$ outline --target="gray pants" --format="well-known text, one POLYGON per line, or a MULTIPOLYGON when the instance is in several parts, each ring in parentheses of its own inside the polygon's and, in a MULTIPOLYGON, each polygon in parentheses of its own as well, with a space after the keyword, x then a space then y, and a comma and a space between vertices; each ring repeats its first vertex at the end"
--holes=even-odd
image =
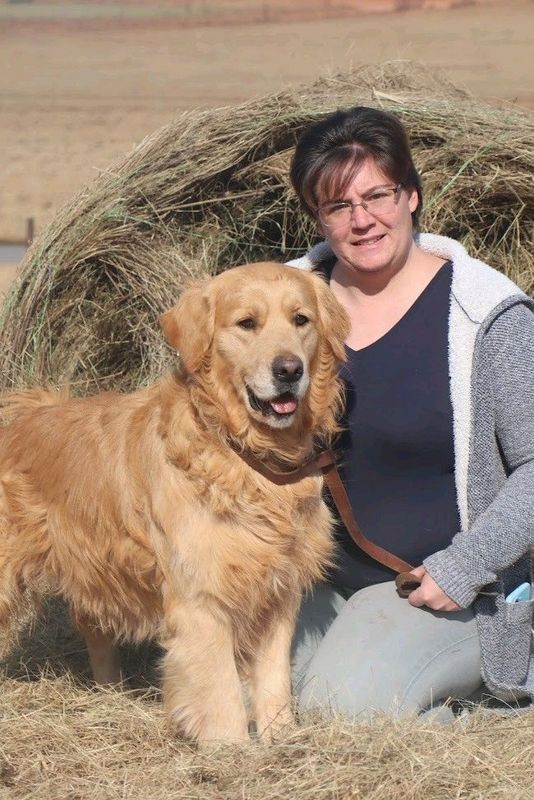
POLYGON ((398 597, 393 583, 388 582, 362 589, 347 600, 330 586, 321 584, 303 603, 293 645, 293 684, 301 709, 321 708, 355 718, 378 710, 402 715, 436 709, 449 698, 468 698, 482 687, 479 644, 474 616, 470 609, 452 613, 437 612, 413 607, 404 599, 398 597))

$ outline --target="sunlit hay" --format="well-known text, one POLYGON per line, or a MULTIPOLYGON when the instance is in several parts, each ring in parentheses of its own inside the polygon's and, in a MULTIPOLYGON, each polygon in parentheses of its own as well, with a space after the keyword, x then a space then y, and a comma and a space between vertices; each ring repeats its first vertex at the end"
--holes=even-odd
POLYGON ((170 359, 157 327, 156 316, 173 303, 188 277, 211 274, 243 262, 265 259, 286 260, 304 251, 317 237, 313 224, 302 215, 288 184, 288 161, 298 134, 309 122, 338 107, 362 104, 383 107, 399 115, 410 133, 417 165, 423 175, 426 199, 421 229, 458 237, 475 254, 509 274, 529 293, 534 293, 534 267, 530 250, 532 234, 532 114, 512 107, 498 108, 480 103, 425 67, 407 62, 396 62, 377 67, 360 67, 342 76, 330 76, 310 86, 270 95, 236 107, 186 113, 145 140, 121 162, 110 167, 60 212, 27 254, 21 278, 12 289, 0 319, 0 389, 37 383, 70 384, 73 394, 115 387, 130 389, 153 379, 170 359))
POLYGON ((47 675, 37 682, 4 679, 0 699, 0 796, 15 800, 83 800, 162 800, 223 799, 266 800, 294 797, 303 800, 417 800, 423 796, 435 800, 502 800, 530 798, 534 780, 534 711, 524 715, 488 716, 480 712, 446 726, 410 719, 401 721, 379 716, 368 724, 354 724, 341 720, 304 719, 299 727, 283 734, 275 744, 267 746, 255 741, 244 747, 222 747, 207 755, 169 734, 158 696, 153 693, 105 690, 88 691, 68 676, 47 675))

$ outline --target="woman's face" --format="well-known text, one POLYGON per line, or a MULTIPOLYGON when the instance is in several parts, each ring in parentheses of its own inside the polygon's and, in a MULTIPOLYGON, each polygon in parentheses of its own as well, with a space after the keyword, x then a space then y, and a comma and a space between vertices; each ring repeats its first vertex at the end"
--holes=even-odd
MULTIPOLYGON (((317 222, 322 233, 328 241, 334 253, 345 268, 360 274, 395 272, 402 268, 408 258, 413 242, 413 228, 411 214, 419 204, 416 188, 402 188, 394 197, 391 209, 384 213, 372 213, 359 206, 353 209, 350 218, 341 224, 327 225, 318 218, 317 222)), ((343 192, 341 197, 319 198, 319 205, 326 201, 339 200, 361 203, 376 190, 385 187, 394 187, 396 182, 383 173, 371 156, 364 160, 351 182, 343 192)))

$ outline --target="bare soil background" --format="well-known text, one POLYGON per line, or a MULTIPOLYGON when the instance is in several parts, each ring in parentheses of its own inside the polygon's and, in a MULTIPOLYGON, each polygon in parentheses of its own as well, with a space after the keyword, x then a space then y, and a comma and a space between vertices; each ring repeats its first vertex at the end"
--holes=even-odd
POLYGON ((230 105, 286 86, 309 82, 322 73, 346 69, 353 63, 376 63, 392 59, 416 59, 443 69, 446 75, 479 98, 534 107, 534 88, 532 82, 532 2, 517 2, 409 11, 316 21, 182 29, 176 24, 152 25, 149 20, 130 28, 119 20, 105 20, 95 30, 74 21, 67 25, 0 19, 0 174, 0 241, 23 239, 26 217, 34 216, 37 232, 45 226, 56 210, 74 193, 152 131, 174 118, 181 110, 199 107, 230 105))
POLYGON ((16 275, 17 271, 17 264, 5 263, 7 264, 0 264, 0 302, 7 291, 12 281, 16 275))

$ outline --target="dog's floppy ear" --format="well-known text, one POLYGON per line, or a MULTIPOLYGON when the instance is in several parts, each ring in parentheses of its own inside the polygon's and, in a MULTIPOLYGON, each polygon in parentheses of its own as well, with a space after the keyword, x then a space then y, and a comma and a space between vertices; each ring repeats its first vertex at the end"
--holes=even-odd
POLYGON ((319 319, 323 334, 331 349, 333 354, 338 361, 345 361, 346 357, 344 343, 350 331, 350 324, 347 313, 337 300, 325 281, 319 275, 314 275, 316 290, 319 319))
POLYGON ((214 309, 211 294, 206 284, 202 284, 186 289, 182 294, 176 306, 159 316, 159 321, 168 342, 179 354, 181 362, 188 373, 192 374, 199 371, 205 358, 209 352, 214 332, 214 309))
POLYGON ((319 335, 319 347, 313 363, 309 397, 309 406, 312 417, 312 423, 317 436, 326 446, 339 431, 338 421, 343 407, 343 384, 339 372, 339 363, 346 361, 346 356, 344 342, 350 331, 348 315, 336 299, 330 288, 320 276, 315 274, 307 274, 314 288, 316 297, 319 335))

